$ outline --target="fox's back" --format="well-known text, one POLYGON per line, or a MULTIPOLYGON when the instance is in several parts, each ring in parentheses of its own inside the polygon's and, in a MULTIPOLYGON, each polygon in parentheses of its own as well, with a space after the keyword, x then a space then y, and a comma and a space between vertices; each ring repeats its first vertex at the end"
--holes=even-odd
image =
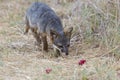
POLYGON ((34 28, 35 27, 37 27, 38 28, 40 32, 50 32, 48 31, 52 28, 59 32, 59 31, 63 31, 63 28, 61 22, 59 18, 56 14, 50 7, 43 3, 37 2, 33 3, 30 7, 30 9, 29 7, 26 13, 26 18, 28 19, 29 23, 30 26, 34 28))

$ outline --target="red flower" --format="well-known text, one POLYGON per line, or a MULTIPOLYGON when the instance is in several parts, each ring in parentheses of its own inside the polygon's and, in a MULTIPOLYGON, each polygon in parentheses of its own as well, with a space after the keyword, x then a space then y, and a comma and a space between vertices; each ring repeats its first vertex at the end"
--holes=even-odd
POLYGON ((53 69, 47 68, 46 71, 47 74, 49 74, 52 70, 53 69))
POLYGON ((83 59, 78 62, 79 65, 82 65, 87 61, 83 59))

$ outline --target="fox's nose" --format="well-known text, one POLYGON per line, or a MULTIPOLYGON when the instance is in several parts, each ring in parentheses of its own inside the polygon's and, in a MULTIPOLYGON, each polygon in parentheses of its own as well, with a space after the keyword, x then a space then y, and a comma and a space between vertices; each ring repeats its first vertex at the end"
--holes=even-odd
POLYGON ((65 55, 68 55, 68 48, 64 47, 63 48, 61 51, 65 53, 65 55))

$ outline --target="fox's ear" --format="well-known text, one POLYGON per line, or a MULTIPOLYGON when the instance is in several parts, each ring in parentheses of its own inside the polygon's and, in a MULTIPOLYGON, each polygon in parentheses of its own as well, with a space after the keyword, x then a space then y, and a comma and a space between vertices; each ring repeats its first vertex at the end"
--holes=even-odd
POLYGON ((72 34, 73 28, 74 27, 70 27, 64 31, 66 36, 70 39, 72 34))
POLYGON ((55 30, 51 29, 50 32, 51 37, 54 38, 58 37, 59 35, 55 30))

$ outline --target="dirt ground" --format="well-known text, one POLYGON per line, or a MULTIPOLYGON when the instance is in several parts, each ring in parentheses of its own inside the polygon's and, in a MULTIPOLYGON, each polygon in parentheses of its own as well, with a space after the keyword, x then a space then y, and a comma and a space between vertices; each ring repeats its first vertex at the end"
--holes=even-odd
MULTIPOLYGON (((43 46, 39 47, 35 44, 35 40, 30 32, 26 35, 23 34, 25 25, 24 24, 24 15, 25 11, 29 5, 34 1, 30 0, 28 1, 20 0, 0 0, 0 80, 119 80, 120 78, 120 60, 118 60, 113 56, 102 56, 105 51, 102 51, 100 47, 94 48, 91 46, 84 44, 86 43, 81 43, 80 39, 76 38, 76 36, 73 36, 71 40, 71 45, 69 51, 70 51, 70 55, 66 58, 64 58, 60 56, 57 58, 52 55, 54 53, 52 49, 51 44, 49 46, 49 52, 47 53, 42 52, 42 47, 43 46), (79 60, 83 60, 81 59, 86 59, 86 63, 83 65, 78 65, 79 60), (53 70, 49 73, 49 74, 45 72, 47 71, 45 70, 49 68, 53 70), (98 55, 102 54, 101 55, 101 56, 98 55)), ((62 9, 62 6, 59 5, 54 9, 59 10, 58 8, 62 9)), ((52 7, 56 6, 52 4, 52 2, 48 2, 52 7)), ((66 20, 67 22, 67 17, 66 20)))

